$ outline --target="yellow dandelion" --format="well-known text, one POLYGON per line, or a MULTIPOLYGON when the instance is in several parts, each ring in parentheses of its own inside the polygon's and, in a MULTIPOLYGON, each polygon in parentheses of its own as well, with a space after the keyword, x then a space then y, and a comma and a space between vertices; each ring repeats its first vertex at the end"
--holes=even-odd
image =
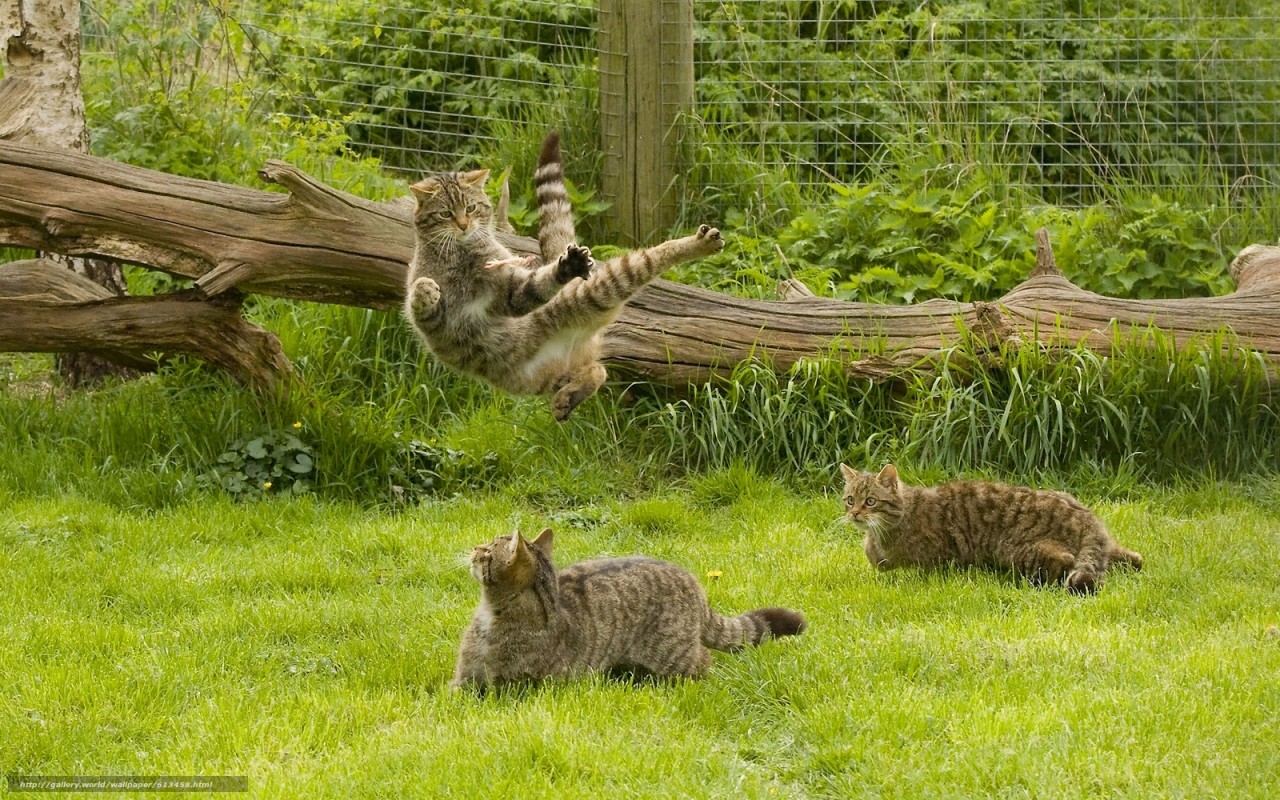
POLYGON ((267 481, 263 483, 263 488, 264 490, 268 490, 272 487, 272 483, 269 481, 267 481))
POLYGON ((299 429, 302 427, 302 423, 299 421, 295 421, 292 426, 295 429, 299 429))
POLYGON ((712 580, 717 580, 723 575, 722 571, 718 570, 711 570, 706 573, 707 577, 712 580))

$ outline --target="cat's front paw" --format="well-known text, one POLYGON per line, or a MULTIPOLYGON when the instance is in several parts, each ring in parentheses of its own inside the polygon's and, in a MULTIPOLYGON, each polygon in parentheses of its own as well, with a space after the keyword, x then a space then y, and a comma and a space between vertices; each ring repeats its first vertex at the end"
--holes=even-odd
POLYGON ((440 296, 440 287, 432 278, 424 277, 414 281, 410 288, 410 307, 413 314, 417 319, 431 314, 439 304, 440 296))
POLYGON ((556 278, 559 283, 564 284, 576 278, 586 279, 589 275, 594 263, 590 250, 576 244, 569 244, 559 260, 557 265, 556 278))
POLYGON ((725 243, 720 231, 716 228, 711 227, 705 224, 701 224, 695 237, 696 244, 704 255, 714 254, 724 249, 725 243))

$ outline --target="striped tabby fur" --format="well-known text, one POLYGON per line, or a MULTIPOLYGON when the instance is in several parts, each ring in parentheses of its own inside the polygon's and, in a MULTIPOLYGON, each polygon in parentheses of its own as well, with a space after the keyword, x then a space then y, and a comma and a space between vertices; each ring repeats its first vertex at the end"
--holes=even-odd
POLYGON ((764 608, 727 619, 713 612, 697 579, 682 567, 647 557, 604 558, 576 563, 557 572, 552 562, 552 533, 548 528, 530 542, 515 532, 474 548, 469 570, 483 588, 481 602, 463 637, 452 687, 474 685, 481 688, 506 682, 570 676, 593 671, 632 670, 660 677, 701 677, 712 663, 709 648, 730 652, 772 637, 798 635, 807 625, 799 612, 778 608, 764 608))
POLYGON ((544 143, 534 183, 539 201, 539 244, 545 266, 535 267, 526 259, 516 258, 494 238, 492 209, 483 189, 488 170, 432 176, 411 187, 417 199, 415 256, 409 268, 405 315, 438 359, 513 394, 553 394, 552 411, 557 420, 566 420, 575 407, 598 390, 608 376, 600 360, 603 329, 616 317, 625 301, 659 274, 678 264, 718 252, 725 245, 719 231, 703 224, 694 235, 628 253, 594 266, 589 250, 574 243, 573 219, 561 168, 558 136, 553 131, 544 143))
POLYGON ((893 464, 877 473, 859 472, 841 463, 845 486, 843 496, 847 519, 864 531, 864 550, 871 563, 882 570, 907 565, 921 566, 986 564, 1007 567, 1035 582, 1062 583, 1073 593, 1093 593, 1110 563, 1117 561, 1141 569, 1142 556, 1117 544, 1099 518, 1070 494, 981 481, 957 481, 930 488, 909 486, 901 482, 893 464))

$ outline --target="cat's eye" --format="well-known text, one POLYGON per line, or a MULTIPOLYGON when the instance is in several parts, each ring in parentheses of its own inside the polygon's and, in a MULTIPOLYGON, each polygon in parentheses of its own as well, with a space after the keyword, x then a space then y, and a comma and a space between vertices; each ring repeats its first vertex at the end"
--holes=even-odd
POLYGON ((869 508, 876 505, 876 499, 873 497, 869 497, 865 500, 864 505, 869 508))
POLYGON ((846 506, 851 508, 854 504, 854 499, 851 497, 845 497, 844 500, 846 506))
POLYGON ((472 214, 476 212, 478 208, 478 204, 472 204, 466 207, 467 213, 472 214))

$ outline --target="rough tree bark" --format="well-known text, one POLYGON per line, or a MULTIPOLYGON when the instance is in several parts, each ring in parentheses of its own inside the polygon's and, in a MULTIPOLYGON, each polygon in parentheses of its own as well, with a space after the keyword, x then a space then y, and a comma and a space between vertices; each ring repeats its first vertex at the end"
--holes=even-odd
MULTIPOLYGON (((90 150, 80 78, 80 0, 0 0, 0 40, 3 44, 4 79, 0 81, 0 138, 83 152, 90 150)), ((92 353, 63 353, 58 360, 59 372, 71 386, 87 385, 111 374, 129 374, 121 366, 92 353)), ((68 269, 108 289, 114 295, 125 295, 125 282, 119 265, 109 262, 75 257, 56 257, 68 269)))
POLYGON ((45 352, 84 350, 132 370, 149 370, 154 366, 157 354, 194 356, 223 369, 244 383, 264 390, 279 386, 281 377, 292 373, 276 336, 245 321, 241 315, 241 293, 232 291, 210 300, 196 289, 153 297, 119 297, 98 284, 46 258, 0 265, 0 351, 45 352))
MULTIPOLYGON (((332 189, 285 164, 270 162, 260 173, 263 179, 286 187, 289 195, 169 176, 87 156, 0 142, 0 242, 66 253, 134 261, 194 280, 212 298, 233 290, 376 308, 398 307, 412 244, 410 202, 373 203, 332 189)), ((1221 297, 1168 300, 1123 300, 1101 296, 1072 285, 1055 269, 1045 234, 1040 241, 1041 263, 1029 278, 996 302, 963 303, 937 300, 909 306, 862 304, 812 297, 784 284, 782 301, 749 300, 659 280, 635 297, 607 333, 606 350, 610 362, 652 382, 682 385, 726 373, 745 359, 765 357, 780 371, 804 357, 845 351, 850 376, 881 380, 924 363, 965 333, 993 350, 1009 340, 1079 343, 1105 351, 1113 346, 1116 330, 1159 328, 1181 345, 1228 328, 1241 344, 1280 364, 1280 247, 1247 247, 1232 265, 1238 291, 1221 297)), ((518 252, 536 252, 534 241, 514 236, 507 241, 518 252)), ((7 294, 0 271, 0 296, 7 294)))

